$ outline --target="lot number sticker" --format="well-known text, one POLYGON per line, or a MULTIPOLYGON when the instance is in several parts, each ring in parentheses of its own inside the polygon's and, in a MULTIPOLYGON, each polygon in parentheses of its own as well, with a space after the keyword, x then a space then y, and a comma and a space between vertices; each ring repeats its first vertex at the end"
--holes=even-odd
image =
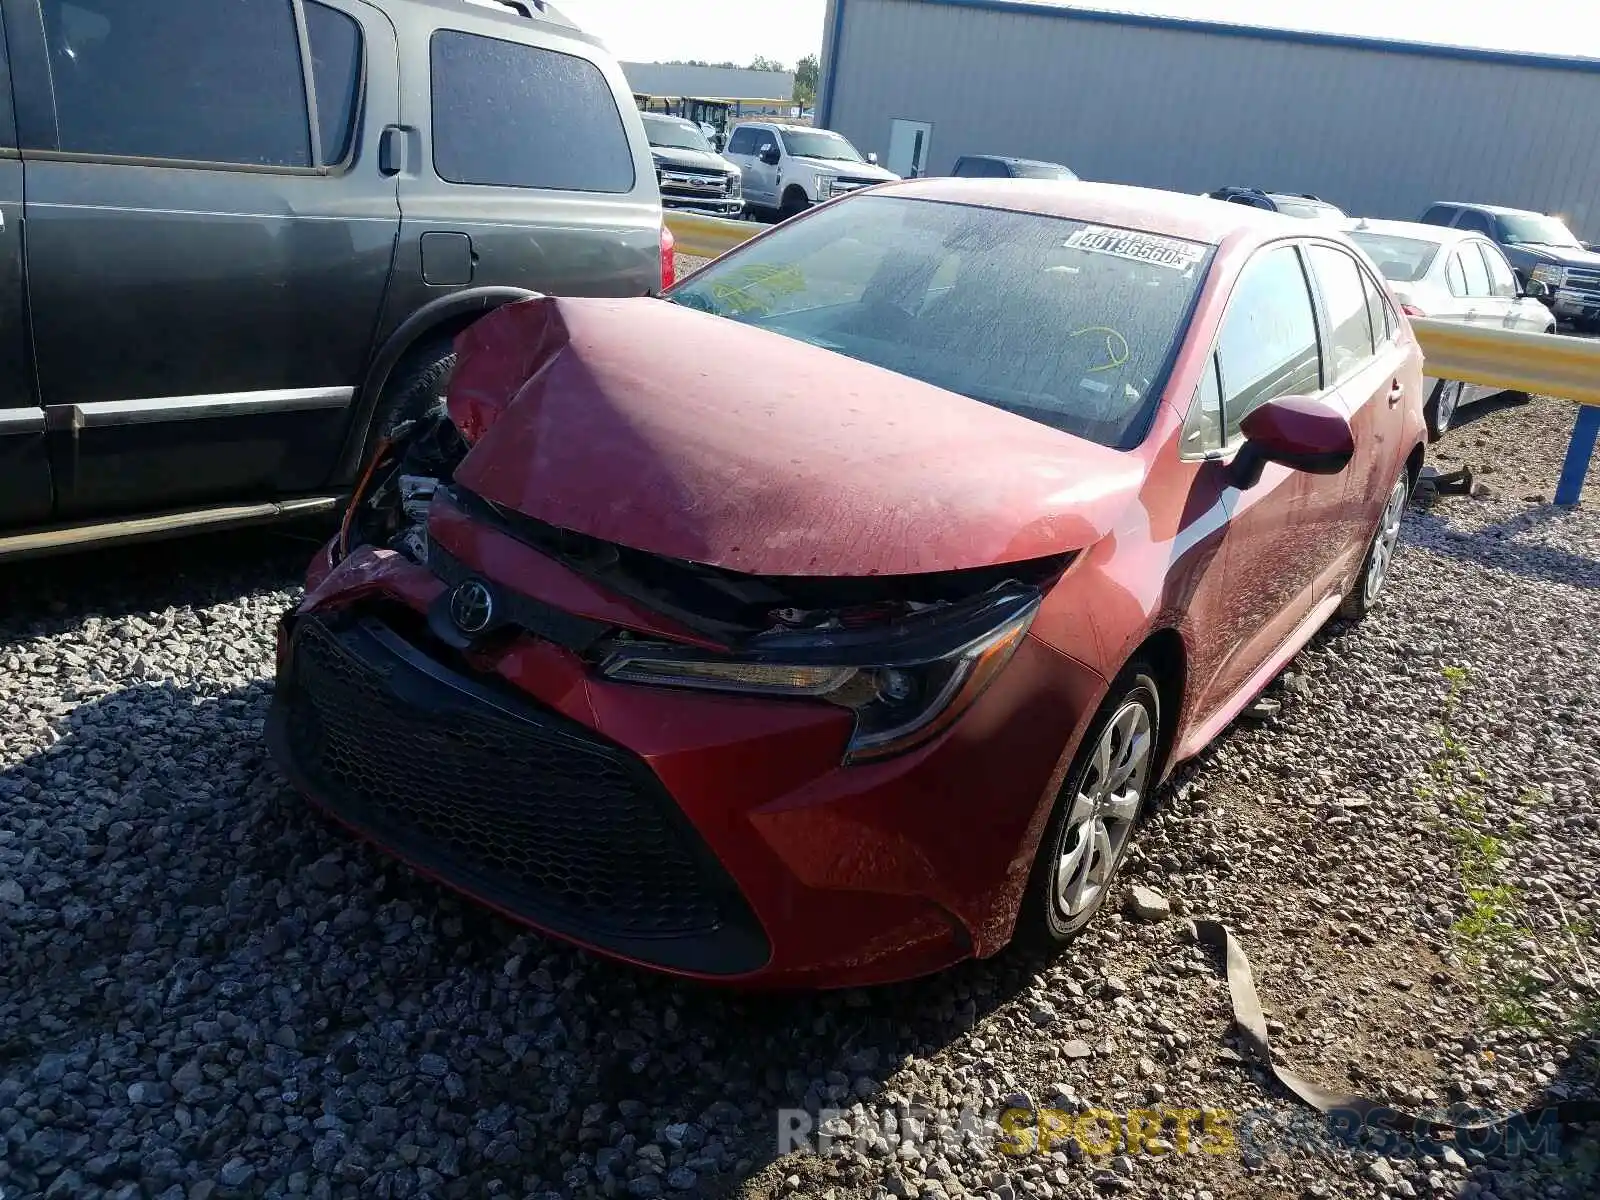
POLYGON ((1181 272, 1188 272, 1203 258, 1204 248, 1183 240, 1091 225, 1072 232, 1063 244, 1067 247, 1165 267, 1181 272))

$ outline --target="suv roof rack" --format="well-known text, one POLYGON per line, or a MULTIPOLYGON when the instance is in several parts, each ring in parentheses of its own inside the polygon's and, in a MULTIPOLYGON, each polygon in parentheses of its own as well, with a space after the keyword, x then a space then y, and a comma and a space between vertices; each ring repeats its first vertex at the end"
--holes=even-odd
POLYGON ((485 7, 507 10, 530 19, 537 13, 541 15, 545 14, 547 9, 546 0, 465 0, 465 2, 485 7))

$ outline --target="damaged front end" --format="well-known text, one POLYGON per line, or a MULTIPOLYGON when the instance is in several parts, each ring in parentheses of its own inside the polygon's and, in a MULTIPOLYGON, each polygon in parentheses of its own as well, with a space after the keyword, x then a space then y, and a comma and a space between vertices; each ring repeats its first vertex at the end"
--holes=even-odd
POLYGON ((502 534, 659 622, 595 621, 593 613, 552 613, 534 585, 512 578, 484 580, 509 602, 500 608, 511 615, 544 609, 540 620, 499 622, 490 630, 450 628, 449 594, 429 614, 431 628, 459 650, 471 650, 480 639, 521 633, 550 639, 555 614, 584 636, 554 639, 581 658, 590 673, 613 683, 694 690, 832 705, 850 712, 854 726, 843 756, 846 763, 874 761, 915 749, 948 728, 976 701, 1010 661, 1047 593, 1074 557, 1069 553, 1009 564, 914 575, 853 577, 755 575, 652 553, 550 525, 477 496, 452 478, 470 448, 443 406, 403 428, 378 452, 343 521, 335 561, 366 547, 393 551, 439 575, 453 589, 479 574, 454 553, 430 543, 429 514, 440 503, 478 526, 502 534), (663 637, 662 629, 679 629, 690 638, 663 637))

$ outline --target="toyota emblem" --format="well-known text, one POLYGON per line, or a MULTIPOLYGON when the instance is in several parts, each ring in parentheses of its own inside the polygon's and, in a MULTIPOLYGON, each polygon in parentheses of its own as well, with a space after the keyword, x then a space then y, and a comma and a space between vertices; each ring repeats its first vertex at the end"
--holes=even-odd
POLYGON ((470 635, 481 633, 490 625, 494 615, 494 603, 492 594, 486 585, 476 580, 469 580, 455 587, 450 600, 450 615, 452 620, 461 631, 470 635))

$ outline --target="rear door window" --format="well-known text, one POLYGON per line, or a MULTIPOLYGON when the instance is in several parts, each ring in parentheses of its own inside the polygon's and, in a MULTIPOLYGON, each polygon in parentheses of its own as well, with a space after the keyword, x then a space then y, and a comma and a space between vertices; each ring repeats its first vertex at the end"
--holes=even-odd
POLYGON ((1231 296, 1217 344, 1228 441, 1238 435, 1241 421, 1256 407, 1278 396, 1315 393, 1321 389, 1320 357, 1314 308, 1299 254, 1293 246, 1282 246, 1266 251, 1247 266, 1231 296))
POLYGON ((311 57, 322 165, 339 164, 348 156, 362 97, 363 53, 362 35, 358 23, 347 14, 312 0, 305 0, 304 9, 311 57))
POLYGON ((1490 220, 1486 215, 1472 210, 1462 210, 1456 222, 1456 227, 1492 236, 1493 230, 1490 220))
POLYGON ((1491 294, 1497 298, 1514 299, 1518 296, 1518 288, 1514 274, 1506 259, 1494 244, 1487 242, 1476 243, 1487 266, 1490 280, 1491 294))
POLYGON ((1460 252, 1458 251, 1452 254, 1447 264, 1446 273, 1447 286, 1453 296, 1464 298, 1467 294, 1467 285, 1460 252))
POLYGON ((1467 296, 1471 298, 1486 298, 1491 295, 1489 274, 1482 256, 1471 243, 1462 247, 1459 255, 1465 282, 1467 296))
POLYGON ((56 108, 59 149, 66 153, 281 167, 311 167, 312 145, 297 26, 291 0, 253 0, 247 3, 192 0, 41 0, 56 108))
POLYGON ((760 149, 759 131, 749 126, 742 126, 735 130, 728 143, 725 153, 743 155, 755 155, 760 149))
POLYGON ((1328 322, 1324 353, 1329 385, 1338 384, 1358 371, 1371 359, 1374 349, 1371 318, 1361 272, 1354 259, 1340 250, 1322 245, 1314 245, 1308 248, 1308 256, 1319 285, 1328 322))
POLYGON ((433 35, 431 47, 434 166, 441 178, 451 183, 601 193, 627 193, 635 184, 633 155, 615 98, 601 69, 587 59, 518 43, 442 29, 433 35))
POLYGON ((1420 223, 1441 226, 1449 226, 1456 210, 1448 206, 1436 205, 1429 208, 1422 217, 1420 223))
POLYGON ((1364 270, 1360 272, 1364 289, 1369 317, 1376 345, 1380 347, 1393 340, 1395 325, 1392 311, 1379 286, 1369 273, 1364 270))

